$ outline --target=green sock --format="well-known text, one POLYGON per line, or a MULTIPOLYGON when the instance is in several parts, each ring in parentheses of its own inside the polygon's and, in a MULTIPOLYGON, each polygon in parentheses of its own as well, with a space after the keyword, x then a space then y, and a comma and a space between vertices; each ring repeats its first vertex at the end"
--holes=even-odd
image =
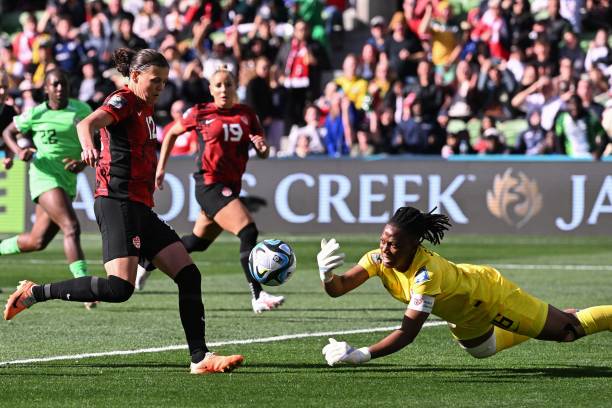
POLYGON ((77 260, 69 265, 70 272, 73 274, 74 278, 84 277, 85 276, 89 276, 87 269, 87 264, 85 260, 77 260))
POLYGON ((18 240, 18 236, 14 236, 1 241, 0 242, 0 255, 7 255, 20 253, 21 251, 19 248, 17 240, 18 240))

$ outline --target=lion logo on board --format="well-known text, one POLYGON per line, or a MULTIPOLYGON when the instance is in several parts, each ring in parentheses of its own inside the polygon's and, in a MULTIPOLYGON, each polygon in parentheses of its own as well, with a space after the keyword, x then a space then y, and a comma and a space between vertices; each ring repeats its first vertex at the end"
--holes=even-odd
POLYGON ((521 228, 525 225, 536 215, 541 211, 543 204, 543 199, 537 183, 534 179, 529 179, 525 173, 518 171, 517 176, 513 176, 513 169, 509 168, 501 175, 499 174, 495 175, 492 189, 487 191, 487 206, 492 215, 502 220, 507 224, 516 227, 517 229, 521 228))

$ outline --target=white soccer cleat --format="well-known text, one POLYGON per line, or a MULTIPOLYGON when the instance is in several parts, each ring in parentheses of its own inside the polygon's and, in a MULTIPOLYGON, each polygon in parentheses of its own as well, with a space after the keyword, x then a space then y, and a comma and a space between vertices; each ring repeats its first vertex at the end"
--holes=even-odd
POLYGON ((138 265, 137 269, 137 273, 135 283, 135 289, 139 291, 143 290, 147 280, 149 277, 152 271, 147 270, 146 268, 140 265, 138 265))
POLYGON ((275 296, 263 291, 260 294, 258 299, 252 299, 252 306, 254 313, 259 314, 263 312, 272 310, 277 308, 282 305, 285 299, 284 296, 275 296))

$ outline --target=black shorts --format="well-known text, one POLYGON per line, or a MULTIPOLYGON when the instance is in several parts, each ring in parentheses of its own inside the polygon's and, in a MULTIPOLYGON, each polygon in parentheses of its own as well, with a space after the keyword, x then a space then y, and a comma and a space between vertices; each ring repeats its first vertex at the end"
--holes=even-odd
POLYGON ((230 202, 239 197, 239 193, 233 192, 231 188, 220 183, 216 183, 205 185, 202 179, 202 175, 194 175, 195 182, 195 196, 198 203, 206 215, 212 220, 216 214, 230 202))
POLYGON ((134 256, 151 261, 160 251, 169 245, 181 240, 170 226, 160 219, 157 214, 144 204, 127 200, 122 200, 105 197, 96 197, 94 205, 94 210, 97 222, 102 236, 103 246, 103 263, 119 258, 134 256))

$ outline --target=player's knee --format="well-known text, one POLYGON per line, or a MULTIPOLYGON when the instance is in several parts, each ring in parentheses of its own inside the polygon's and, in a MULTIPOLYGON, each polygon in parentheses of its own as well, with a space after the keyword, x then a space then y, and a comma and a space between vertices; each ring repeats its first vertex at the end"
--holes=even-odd
POLYGON ((496 340, 494 334, 478 346, 470 347, 466 347, 462 346, 470 355, 476 358, 481 359, 490 357, 496 354, 496 340))
POLYGON ((245 250, 249 250, 256 244, 258 236, 258 230, 255 223, 250 223, 239 231, 237 235, 240 240, 240 249, 242 253, 245 250))
POLYGON ((201 274, 199 270, 195 264, 190 264, 179 271, 174 278, 175 283, 179 286, 179 291, 191 291, 195 293, 201 293, 201 274))
MULTIPOLYGON (((101 296, 101 300, 108 302, 115 303, 119 303, 127 301, 130 298, 134 291, 134 286, 130 282, 115 276, 111 276, 106 280, 107 286, 104 294, 104 298, 101 296)), ((103 295, 102 290, 100 294, 103 295)))
POLYGON ((209 246, 213 242, 207 239, 201 238, 193 234, 188 235, 184 235, 181 239, 185 247, 189 253, 196 251, 205 251, 209 246))

